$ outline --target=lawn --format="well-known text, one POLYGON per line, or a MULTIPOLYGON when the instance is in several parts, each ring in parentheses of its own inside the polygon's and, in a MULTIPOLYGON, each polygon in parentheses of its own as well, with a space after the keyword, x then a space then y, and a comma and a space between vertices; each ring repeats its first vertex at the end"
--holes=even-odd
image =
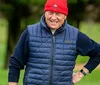
MULTIPOLYGON (((7 77, 8 70, 3 70, 2 68, 4 64, 4 60, 5 58, 4 57, 6 52, 5 48, 6 50, 6 46, 7 34, 7 22, 4 20, 0 20, 0 36, 1 34, 0 39, 0 85, 8 85, 7 80, 8 80, 7 77)), ((86 23, 82 22, 80 26, 81 27, 81 31, 88 35, 89 37, 93 39, 99 43, 100 43, 100 36, 99 38, 100 34, 100 24, 98 23, 89 25, 86 23)), ((95 70, 94 71, 91 75, 88 75, 82 79, 79 83, 75 84, 76 85, 100 85, 100 76, 99 78, 100 74, 100 71, 97 69, 95 70)), ((81 57, 83 56, 78 56, 78 58, 76 62, 77 64, 81 63, 85 63, 88 59, 88 58, 89 57, 85 56, 87 58, 81 57)), ((21 75, 19 83, 19 85, 22 85, 23 75, 23 71, 21 71, 21 75)))
MULTIPOLYGON (((82 79, 81 81, 74 85, 100 85, 100 70, 98 69, 95 70, 91 73, 93 74, 89 74, 82 79)), ((7 80, 7 76, 8 70, 0 70, 0 85, 8 85, 7 82, 8 84, 7 80)), ((22 85, 23 77, 23 71, 21 71, 21 73, 20 80, 18 85, 22 85)))
POLYGON ((0 68, 2 68, 4 64, 4 58, 6 50, 5 51, 6 47, 7 35, 7 21, 3 19, 0 19, 0 68))
POLYGON ((89 74, 82 79, 81 81, 74 85, 100 85, 100 70, 96 70, 98 69, 94 70, 91 74, 89 74))
MULTIPOLYGON (((2 70, 1 68, 0 73, 0 85, 8 85, 8 70, 2 70)), ((22 85, 23 77, 23 73, 25 72, 21 71, 21 77, 20 75, 19 85, 22 85)))
MULTIPOLYGON (((95 40, 97 42, 100 44, 100 23, 91 23, 91 24, 87 24, 87 23, 81 22, 80 27, 81 30, 79 30, 89 36, 91 39, 95 40)), ((80 55, 78 56, 77 61, 76 61, 77 63, 84 63, 84 62, 87 62, 88 58, 87 56, 84 56, 84 57, 83 56, 81 56, 80 55), (84 58, 85 57, 85 58, 84 58)))

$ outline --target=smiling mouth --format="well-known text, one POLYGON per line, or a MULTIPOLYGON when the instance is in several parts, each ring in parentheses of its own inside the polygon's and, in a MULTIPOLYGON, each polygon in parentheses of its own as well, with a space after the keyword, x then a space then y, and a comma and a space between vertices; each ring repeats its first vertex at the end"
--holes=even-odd
POLYGON ((50 23, 53 24, 57 24, 59 22, 57 21, 51 21, 50 19, 50 23))

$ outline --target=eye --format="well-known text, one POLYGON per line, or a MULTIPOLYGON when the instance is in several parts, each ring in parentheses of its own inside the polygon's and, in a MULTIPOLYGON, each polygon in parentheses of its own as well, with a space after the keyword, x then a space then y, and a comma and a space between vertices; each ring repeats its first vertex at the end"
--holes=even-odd
POLYGON ((48 13, 51 15, 54 13, 50 11, 48 13))
POLYGON ((61 13, 57 12, 56 14, 57 16, 61 16, 61 13))

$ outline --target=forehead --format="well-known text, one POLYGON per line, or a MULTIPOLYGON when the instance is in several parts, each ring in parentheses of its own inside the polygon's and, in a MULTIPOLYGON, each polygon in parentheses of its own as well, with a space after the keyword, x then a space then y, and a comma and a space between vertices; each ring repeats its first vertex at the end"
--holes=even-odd
POLYGON ((64 14, 59 12, 53 11, 45 11, 45 13, 50 13, 55 14, 66 15, 64 14))

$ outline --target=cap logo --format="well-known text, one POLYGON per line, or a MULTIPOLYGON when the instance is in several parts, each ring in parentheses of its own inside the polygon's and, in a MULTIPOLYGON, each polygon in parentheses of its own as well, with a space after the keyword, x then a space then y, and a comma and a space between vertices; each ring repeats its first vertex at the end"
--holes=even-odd
POLYGON ((57 8, 58 7, 57 4, 54 4, 54 7, 57 8))

